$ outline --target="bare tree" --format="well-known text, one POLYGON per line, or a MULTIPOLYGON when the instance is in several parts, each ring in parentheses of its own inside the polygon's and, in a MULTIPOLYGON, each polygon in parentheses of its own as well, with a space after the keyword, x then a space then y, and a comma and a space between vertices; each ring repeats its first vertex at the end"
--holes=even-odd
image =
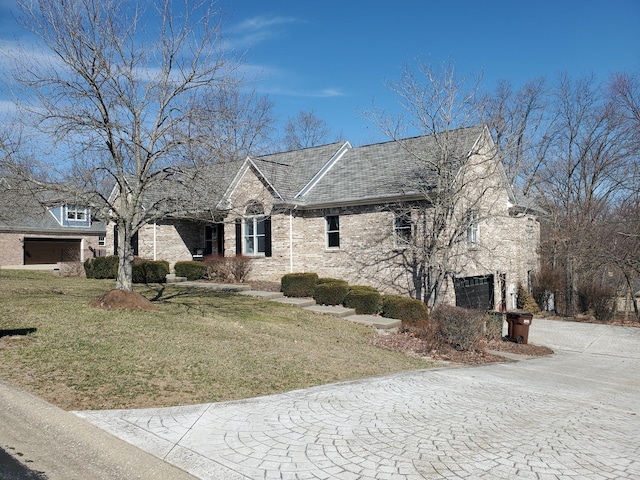
POLYGON ((502 158, 510 184, 520 189, 525 196, 537 180, 537 172, 544 161, 550 144, 550 130, 553 126, 553 122, 548 115, 548 93, 545 89, 545 80, 540 78, 528 82, 514 93, 511 83, 505 80, 498 83, 495 92, 486 96, 484 102, 485 107, 484 120, 490 127, 498 149, 501 153, 502 158))
POLYGON ((402 180, 401 190, 415 196, 415 201, 396 208, 396 217, 410 222, 411 237, 405 239, 405 248, 394 250, 393 257, 385 260, 400 262, 411 278, 413 295, 432 307, 438 304, 449 281, 464 269, 469 258, 468 244, 478 223, 487 220, 498 186, 492 182, 500 165, 487 127, 477 126, 484 108, 478 93, 479 78, 471 82, 457 75, 452 64, 435 70, 431 65, 419 64, 415 70, 406 66, 399 81, 389 83, 388 87, 395 93, 402 108, 402 113, 396 117, 376 108, 365 115, 404 151, 413 166, 412 173, 402 180), (421 136, 401 140, 416 135, 421 136))
MULTIPOLYGON (((132 2, 121 0, 44 0, 37 2, 18 0, 22 24, 44 43, 46 51, 36 56, 25 50, 15 60, 15 78, 32 96, 25 107, 39 130, 47 135, 56 149, 46 164, 51 172, 62 153, 62 162, 58 164, 61 183, 89 206, 107 212, 117 227, 119 263, 117 289, 132 290, 132 241, 138 230, 153 219, 186 210, 180 195, 193 189, 167 188, 167 181, 197 178, 194 174, 186 176, 181 168, 185 163, 184 153, 203 144, 203 131, 193 135, 191 127, 198 122, 207 123, 205 115, 212 99, 222 102, 214 108, 219 113, 211 122, 221 121, 224 101, 236 99, 239 63, 222 39, 221 15, 210 1, 180 2, 144 0, 132 2), (108 187, 115 184, 114 194, 110 197, 108 187)), ((225 135, 214 128, 210 135, 225 135)), ((227 133, 230 123, 219 127, 227 133)), ((231 151, 242 143, 236 139, 231 151)))
POLYGON ((634 162, 633 139, 621 111, 592 76, 573 80, 567 76, 562 76, 551 101, 556 121, 547 158, 540 170, 540 193, 545 209, 549 212, 544 253, 547 262, 562 270, 565 278, 565 293, 566 313, 571 316, 575 314, 580 285, 594 278, 610 260, 607 247, 598 240, 610 211, 624 198, 632 185, 629 176, 634 162))
POLYGON ((289 118, 285 126, 283 143, 286 150, 296 150, 320 145, 327 142, 331 134, 329 126, 326 122, 317 116, 313 110, 309 111, 301 110, 296 117, 289 118))

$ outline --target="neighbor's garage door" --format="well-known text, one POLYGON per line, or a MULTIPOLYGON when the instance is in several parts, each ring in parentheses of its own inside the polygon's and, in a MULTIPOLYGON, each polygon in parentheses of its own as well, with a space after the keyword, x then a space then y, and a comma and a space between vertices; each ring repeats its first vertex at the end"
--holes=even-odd
POLYGON ((468 277, 455 279, 454 283, 456 298, 456 306, 467 308, 487 310, 493 308, 494 304, 494 282, 493 275, 484 276, 468 277))
POLYGON ((38 238, 25 238, 24 243, 24 265, 49 264, 55 264, 59 262, 70 261, 80 261, 80 257, 81 239, 60 239, 38 238))

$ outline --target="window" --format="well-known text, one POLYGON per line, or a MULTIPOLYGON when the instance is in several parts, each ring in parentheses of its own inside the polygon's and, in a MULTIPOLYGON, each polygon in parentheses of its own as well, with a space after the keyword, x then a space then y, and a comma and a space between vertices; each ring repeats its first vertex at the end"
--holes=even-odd
POLYGON ((327 247, 327 248, 332 249, 338 249, 340 246, 339 223, 339 215, 331 215, 325 217, 326 221, 327 247))
POLYGON ((85 221, 88 217, 86 208, 79 207, 75 205, 66 205, 66 217, 68 221, 85 221))
POLYGON ((105 245, 106 247, 106 239, 104 235, 100 235, 98 238, 98 246, 104 247, 105 245))
POLYGON ((467 213, 466 221, 467 225, 467 242, 470 247, 477 246, 479 239, 478 211, 471 211, 467 213))
POLYGON ((246 207, 245 214, 243 236, 243 253, 247 255, 254 255, 265 254, 266 250, 266 234, 264 210, 262 206, 256 202, 252 202, 246 207))
POLYGON ((244 222, 244 254, 251 255, 264 254, 266 243, 265 220, 264 216, 257 216, 255 217, 246 218, 244 222))
POLYGON ((408 248, 410 245, 412 233, 412 229, 411 216, 409 212, 404 214, 396 214, 394 220, 394 244, 396 248, 408 248))

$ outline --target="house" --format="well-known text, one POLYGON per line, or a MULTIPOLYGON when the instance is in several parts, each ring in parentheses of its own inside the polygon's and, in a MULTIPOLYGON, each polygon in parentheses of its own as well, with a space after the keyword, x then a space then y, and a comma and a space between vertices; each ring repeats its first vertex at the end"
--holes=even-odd
MULTIPOLYGON (((147 258, 168 260, 171 264, 212 254, 228 256, 243 255, 253 258, 252 279, 277 281, 285 273, 312 271, 323 277, 343 278, 353 284, 371 285, 385 292, 415 294, 417 265, 410 262, 415 258, 415 239, 428 229, 439 199, 456 196, 449 217, 458 223, 457 230, 447 225, 442 232, 451 245, 435 254, 447 256, 443 294, 446 301, 463 306, 487 308, 515 308, 515 289, 518 282, 528 285, 530 273, 538 268, 539 225, 536 211, 516 196, 508 183, 488 130, 484 125, 449 132, 448 137, 426 136, 354 148, 346 141, 301 150, 249 158, 242 162, 215 165, 204 174, 224 178, 226 187, 202 205, 203 217, 168 218, 147 226, 137 233, 137 254, 147 258), (435 160, 447 151, 447 165, 435 160), (439 182, 446 174, 451 178, 449 183, 439 182)), ((110 251, 115 245, 113 232, 108 228, 106 243, 110 251)))
POLYGON ((55 200, 51 192, 30 188, 26 183, 0 177, 0 268, 27 266, 34 268, 38 266, 54 266, 62 262, 83 261, 88 258, 105 254, 105 223, 94 218, 90 209, 72 201, 67 203, 55 200))

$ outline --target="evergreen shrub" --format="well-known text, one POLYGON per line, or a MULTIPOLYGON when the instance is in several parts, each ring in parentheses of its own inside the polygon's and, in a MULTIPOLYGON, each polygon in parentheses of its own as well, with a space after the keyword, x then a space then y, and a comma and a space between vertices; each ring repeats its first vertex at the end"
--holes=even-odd
POLYGON ((400 320, 404 323, 414 323, 429 321, 429 311, 426 305, 420 300, 412 298, 395 295, 382 295, 382 316, 395 319, 400 320))
POLYGON ((381 312, 382 306, 382 296, 375 288, 367 286, 351 286, 344 299, 343 305, 346 307, 355 309, 356 314, 364 314, 375 315, 381 312))
POLYGON ((206 267, 203 262, 193 261, 182 261, 176 263, 174 267, 175 275, 178 277, 184 277, 191 281, 200 279, 204 278, 207 271, 206 267))
POLYGON ((118 270, 119 257, 115 255, 110 256, 97 257, 86 260, 84 264, 85 272, 87 278, 98 279, 116 279, 118 270))
POLYGON ((315 273, 292 273, 284 275, 281 279, 281 292, 288 297, 309 297, 313 296, 314 290, 318 281, 318 275, 315 273))
POLYGON ((324 283, 316 285, 313 293, 313 297, 317 304, 322 305, 341 305, 349 291, 349 286, 347 282, 339 281, 335 282, 324 283))

